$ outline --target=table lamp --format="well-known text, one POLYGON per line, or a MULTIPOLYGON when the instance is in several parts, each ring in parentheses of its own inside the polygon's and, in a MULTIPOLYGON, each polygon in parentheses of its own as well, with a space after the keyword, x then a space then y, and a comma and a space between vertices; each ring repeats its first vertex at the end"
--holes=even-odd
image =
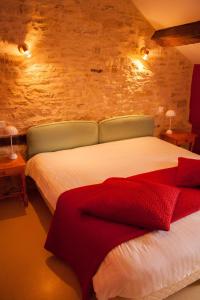
POLYGON ((18 134, 18 131, 16 127, 12 126, 7 126, 5 129, 6 134, 10 136, 10 140, 11 144, 10 143, 11 148, 10 155, 9 153, 9 158, 13 160, 17 159, 18 156, 17 155, 14 150, 13 145, 12 138, 13 136, 18 134))
POLYGON ((167 131, 165 132, 168 134, 172 134, 172 118, 176 116, 176 112, 173 110, 168 110, 165 114, 165 116, 169 118, 169 127, 167 131))

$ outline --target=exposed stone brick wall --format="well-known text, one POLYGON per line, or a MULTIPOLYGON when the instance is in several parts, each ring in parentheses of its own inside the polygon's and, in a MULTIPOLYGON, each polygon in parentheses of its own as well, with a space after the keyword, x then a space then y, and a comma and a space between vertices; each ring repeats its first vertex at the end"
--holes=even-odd
POLYGON ((42 1, 36 0, 25 1, 21 0, 7 0, 1 1, 0 8, 0 76, 0 119, 16 125, 21 132, 33 125, 55 121, 77 119, 90 119, 99 120, 116 115, 135 114, 155 114, 159 105, 163 105, 167 109, 175 109, 177 113, 176 126, 181 127, 186 123, 188 116, 188 105, 192 68, 192 64, 177 51, 171 48, 164 49, 149 40, 154 30, 135 7, 131 0, 49 0, 42 1), (131 61, 139 53, 139 49, 145 45, 150 49, 150 58, 145 70, 140 73, 131 61), (29 59, 21 57, 17 49, 17 45, 25 41, 30 47, 33 55, 29 59), (91 72, 91 69, 102 70, 102 72, 91 72))

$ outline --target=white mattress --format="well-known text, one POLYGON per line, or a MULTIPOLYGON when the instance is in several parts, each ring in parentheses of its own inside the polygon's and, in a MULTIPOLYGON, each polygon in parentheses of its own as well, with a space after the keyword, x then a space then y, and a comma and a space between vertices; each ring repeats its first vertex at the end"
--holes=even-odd
MULTIPOLYGON (((200 274, 200 211, 172 224, 171 232, 156 231, 135 239, 129 241, 115 248, 107 255, 93 279, 93 284, 98 300, 106 300, 118 296, 133 299, 143 299, 150 296, 153 300, 155 295, 161 295, 154 299, 162 299, 163 295, 169 295, 169 288, 173 286, 183 287, 181 282, 188 282, 187 277, 196 278, 193 274, 200 274)), ((48 204, 54 211, 58 196, 63 192, 68 189, 95 183, 99 183, 109 177, 116 176, 125 177, 154 170, 175 166, 177 165, 177 158, 181 156, 195 158, 200 158, 199 156, 179 147, 173 145, 154 137, 143 137, 132 139, 55 152, 39 154, 30 159, 27 164, 26 173, 34 179, 48 202, 48 204)))

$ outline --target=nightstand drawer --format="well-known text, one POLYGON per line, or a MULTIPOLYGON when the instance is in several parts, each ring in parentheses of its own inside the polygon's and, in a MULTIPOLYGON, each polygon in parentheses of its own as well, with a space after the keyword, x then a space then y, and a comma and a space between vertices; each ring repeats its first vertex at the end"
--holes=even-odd
POLYGON ((178 141, 176 142, 183 143, 189 143, 193 141, 194 139, 194 137, 192 136, 190 137, 182 137, 175 139, 178 141))
POLYGON ((179 139, 181 140, 176 140, 176 144, 178 145, 182 145, 187 144, 193 142, 189 139, 179 139))
POLYGON ((29 205, 28 204, 28 199, 26 193, 26 187, 25 172, 25 168, 26 164, 21 154, 19 152, 16 159, 10 159, 9 157, 5 156, 1 157, 0 160, 0 178, 14 176, 19 176, 20 178, 20 191, 16 193, 12 193, 6 194, 2 193, 2 197, 0 194, 0 199, 4 199, 4 198, 20 196, 23 201, 25 206, 29 205))
POLYGON ((0 177, 13 176, 18 175, 22 173, 23 173, 25 168, 21 166, 20 167, 16 167, 13 169, 8 169, 0 170, 0 177))
POLYGON ((6 170, 0 170, 0 177, 5 177, 6 175, 6 170))

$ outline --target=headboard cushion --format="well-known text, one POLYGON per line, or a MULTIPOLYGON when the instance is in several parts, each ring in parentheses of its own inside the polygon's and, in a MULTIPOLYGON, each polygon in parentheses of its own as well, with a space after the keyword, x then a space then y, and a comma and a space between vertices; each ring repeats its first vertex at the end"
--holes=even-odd
POLYGON ((140 116, 136 115, 129 115, 131 116, 126 116, 116 117, 104 120, 99 123, 99 143, 103 143, 107 142, 120 140, 133 138, 137 137, 148 136, 152 136, 153 134, 154 126, 154 122, 153 117, 149 116, 141 115, 140 116))
POLYGON ((90 145, 97 144, 98 142, 98 124, 94 121, 66 121, 64 122, 60 122, 43 125, 36 126, 29 129, 27 133, 28 154, 28 158, 29 158, 36 154, 44 152, 48 152, 61 150, 90 145))

